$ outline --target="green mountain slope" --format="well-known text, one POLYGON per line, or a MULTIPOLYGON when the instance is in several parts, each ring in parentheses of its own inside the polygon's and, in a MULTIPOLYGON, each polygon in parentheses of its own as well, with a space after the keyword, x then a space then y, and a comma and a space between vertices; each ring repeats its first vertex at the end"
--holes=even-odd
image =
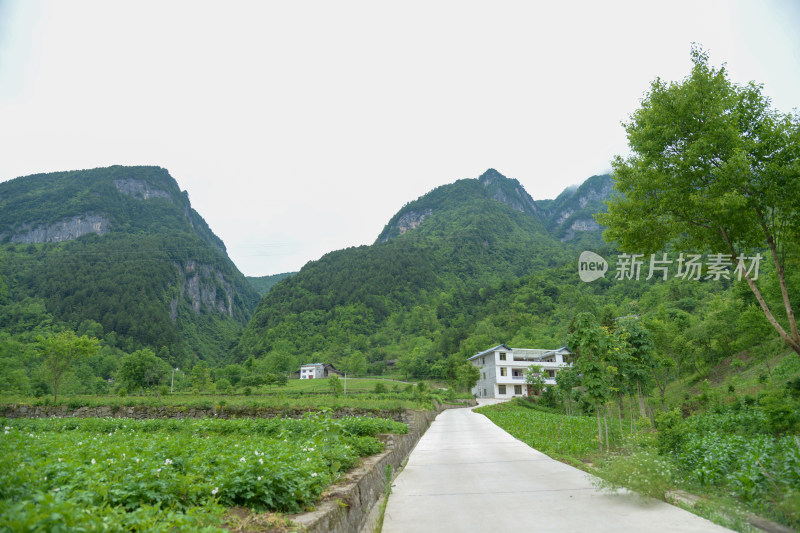
POLYGON ((598 245, 602 244, 602 240, 596 240, 600 233, 601 228, 593 218, 593 214, 607 211, 604 202, 612 192, 613 180, 610 175, 596 175, 589 178, 577 187, 570 187, 563 192, 554 200, 540 201, 536 203, 540 214, 548 230, 556 237, 563 241, 573 241, 587 235, 586 244, 592 243, 598 245))
POLYGON ((491 169, 476 179, 465 179, 437 188, 403 207, 390 220, 373 245, 336 251, 306 265, 299 273, 275 286, 262 300, 247 327, 234 357, 240 360, 250 356, 275 358, 283 363, 320 359, 336 362, 362 358, 369 362, 381 362, 415 350, 433 357, 454 353, 470 334, 468 328, 474 308, 458 308, 465 302, 483 301, 496 287, 516 283, 521 277, 563 266, 577 257, 575 245, 563 242, 547 229, 547 215, 516 180, 510 179, 491 169))
POLYGON ((181 363, 197 356, 214 361, 225 353, 251 315, 259 296, 229 259, 223 243, 191 207, 187 193, 180 190, 175 180, 162 167, 116 167, 28 176, 0 184, 0 274, 7 284, 9 306, 32 298, 42 302, 54 319, 70 328, 99 334, 127 352, 147 345, 170 355, 171 363, 181 363))
POLYGON ((295 272, 287 272, 278 274, 263 276, 246 276, 247 280, 262 297, 268 293, 276 284, 282 280, 295 274, 295 272))

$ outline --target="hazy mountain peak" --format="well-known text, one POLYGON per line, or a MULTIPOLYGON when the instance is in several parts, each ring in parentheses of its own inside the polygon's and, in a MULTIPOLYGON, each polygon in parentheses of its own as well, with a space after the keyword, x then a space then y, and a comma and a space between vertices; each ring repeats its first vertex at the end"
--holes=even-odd
POLYGON ((479 182, 486 186, 490 185, 494 181, 498 179, 508 179, 508 178, 493 168, 489 168, 478 178, 479 182))

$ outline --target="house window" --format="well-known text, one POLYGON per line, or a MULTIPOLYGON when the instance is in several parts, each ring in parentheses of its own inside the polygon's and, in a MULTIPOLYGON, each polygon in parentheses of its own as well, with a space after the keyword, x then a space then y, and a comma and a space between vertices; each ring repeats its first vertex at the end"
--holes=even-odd
POLYGON ((522 393, 522 386, 520 385, 515 385, 514 388, 514 394, 517 395, 521 395, 522 393))
POLYGON ((486 375, 484 371, 482 374, 482 379, 484 380, 486 379, 486 375))
POLYGON ((501 367, 500 370, 500 376, 503 377, 507 376, 507 368, 503 367, 501 367))
POLYGON ((506 361, 506 353, 502 352, 499 355, 499 359, 504 361, 505 359, 506 361))
POLYGON ((498 388, 498 393, 501 395, 505 395, 506 393, 506 386, 504 385, 499 385, 498 388))
POLYGON ((483 395, 484 397, 487 396, 487 390, 485 389, 483 389, 483 395))

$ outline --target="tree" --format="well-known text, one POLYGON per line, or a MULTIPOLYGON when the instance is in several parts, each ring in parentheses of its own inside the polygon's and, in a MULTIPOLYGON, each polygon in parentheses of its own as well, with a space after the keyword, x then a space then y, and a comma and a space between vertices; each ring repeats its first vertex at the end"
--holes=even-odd
POLYGON ((347 373, 353 375, 360 375, 365 373, 367 364, 366 357, 359 349, 352 352, 341 361, 342 370, 347 373))
POLYGON ((205 392, 206 388, 212 383, 210 369, 207 362, 201 360, 196 363, 192 369, 190 375, 190 381, 194 387, 198 389, 202 392, 205 392))
POLYGON ((651 374, 653 368, 656 364, 653 354, 654 348, 651 331, 636 318, 627 317, 618 321, 617 328, 617 333, 628 347, 626 351, 629 356, 622 370, 625 376, 626 386, 629 390, 635 389, 638 400, 640 418, 647 416, 643 392, 648 392, 652 385, 651 374))
MULTIPOLYGON (((587 395, 593 402, 596 414, 598 427, 598 444, 602 452, 602 428, 600 414, 601 407, 609 400, 614 390, 611 384, 617 369, 607 363, 609 353, 614 347, 611 335, 607 329, 600 326, 594 315, 590 313, 580 312, 574 319, 571 325, 571 332, 568 337, 568 345, 577 359, 575 365, 582 378, 582 383, 587 395)), ((606 449, 609 446, 607 419, 604 413, 606 432, 606 449)))
POLYGON ((221 376, 227 379, 233 387, 236 387, 239 383, 245 376, 247 372, 246 368, 238 364, 229 364, 223 368, 220 372, 221 376))
POLYGON ((44 364, 52 386, 54 395, 54 402, 57 401, 58 388, 65 373, 72 363, 77 360, 90 357, 98 351, 98 339, 83 336, 79 337, 72 331, 66 330, 49 337, 38 337, 37 342, 39 349, 45 355, 44 364))
POLYGON ((545 379, 543 369, 541 365, 531 364, 526 371, 525 378, 527 384, 531 387, 534 394, 537 395, 541 393, 545 385, 545 379))
POLYGON ((467 361, 465 361, 457 367, 456 374, 457 378, 456 380, 457 384, 468 392, 475 386, 480 378, 480 369, 467 361))
POLYGON ((118 381, 124 385, 130 391, 139 388, 144 394, 144 390, 158 384, 169 375, 171 368, 167 362, 156 356, 152 350, 145 348, 124 356, 121 361, 116 375, 118 381))
POLYGON ((571 402, 572 398, 572 392, 575 387, 579 386, 580 382, 580 376, 576 366, 572 366, 559 370, 556 374, 556 383, 559 391, 566 402, 566 411, 568 415, 572 415, 572 406, 571 402))
POLYGON ((613 162, 615 188, 620 193, 608 203, 608 213, 596 215, 597 221, 607 227, 605 239, 618 242, 622 250, 639 253, 657 252, 671 242, 688 250, 707 250, 730 263, 733 273, 744 278, 772 326, 793 350, 800 354, 800 340, 786 279, 786 259, 797 256, 800 239, 800 125, 800 115, 782 114, 772 109, 760 86, 752 82, 744 86, 730 82, 724 66, 718 69, 709 66, 707 54, 700 48, 692 47, 693 68, 689 76, 679 82, 666 83, 656 78, 637 110, 625 124, 631 155, 624 159, 618 155, 613 162), (777 316, 757 285, 755 271, 749 270, 764 249, 772 260, 785 316, 777 316))

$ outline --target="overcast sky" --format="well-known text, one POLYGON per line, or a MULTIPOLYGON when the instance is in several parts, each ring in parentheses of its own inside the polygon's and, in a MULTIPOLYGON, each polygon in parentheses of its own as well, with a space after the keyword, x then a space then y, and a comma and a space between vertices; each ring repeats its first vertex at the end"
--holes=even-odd
POLYGON ((691 41, 704 45, 714 66, 725 62, 735 82, 759 81, 780 111, 800 108, 800 0, 627 2, 377 1, 80 1, 0 0, 0 181, 35 173, 114 165, 157 165, 167 168, 217 235, 223 239, 234 262, 248 276, 292 271, 332 250, 372 243, 393 214, 404 205, 438 186, 463 178, 475 178, 490 167, 520 181, 535 199, 554 198, 566 187, 608 170, 611 157, 627 152, 622 126, 654 78, 677 80, 689 74, 691 41))

